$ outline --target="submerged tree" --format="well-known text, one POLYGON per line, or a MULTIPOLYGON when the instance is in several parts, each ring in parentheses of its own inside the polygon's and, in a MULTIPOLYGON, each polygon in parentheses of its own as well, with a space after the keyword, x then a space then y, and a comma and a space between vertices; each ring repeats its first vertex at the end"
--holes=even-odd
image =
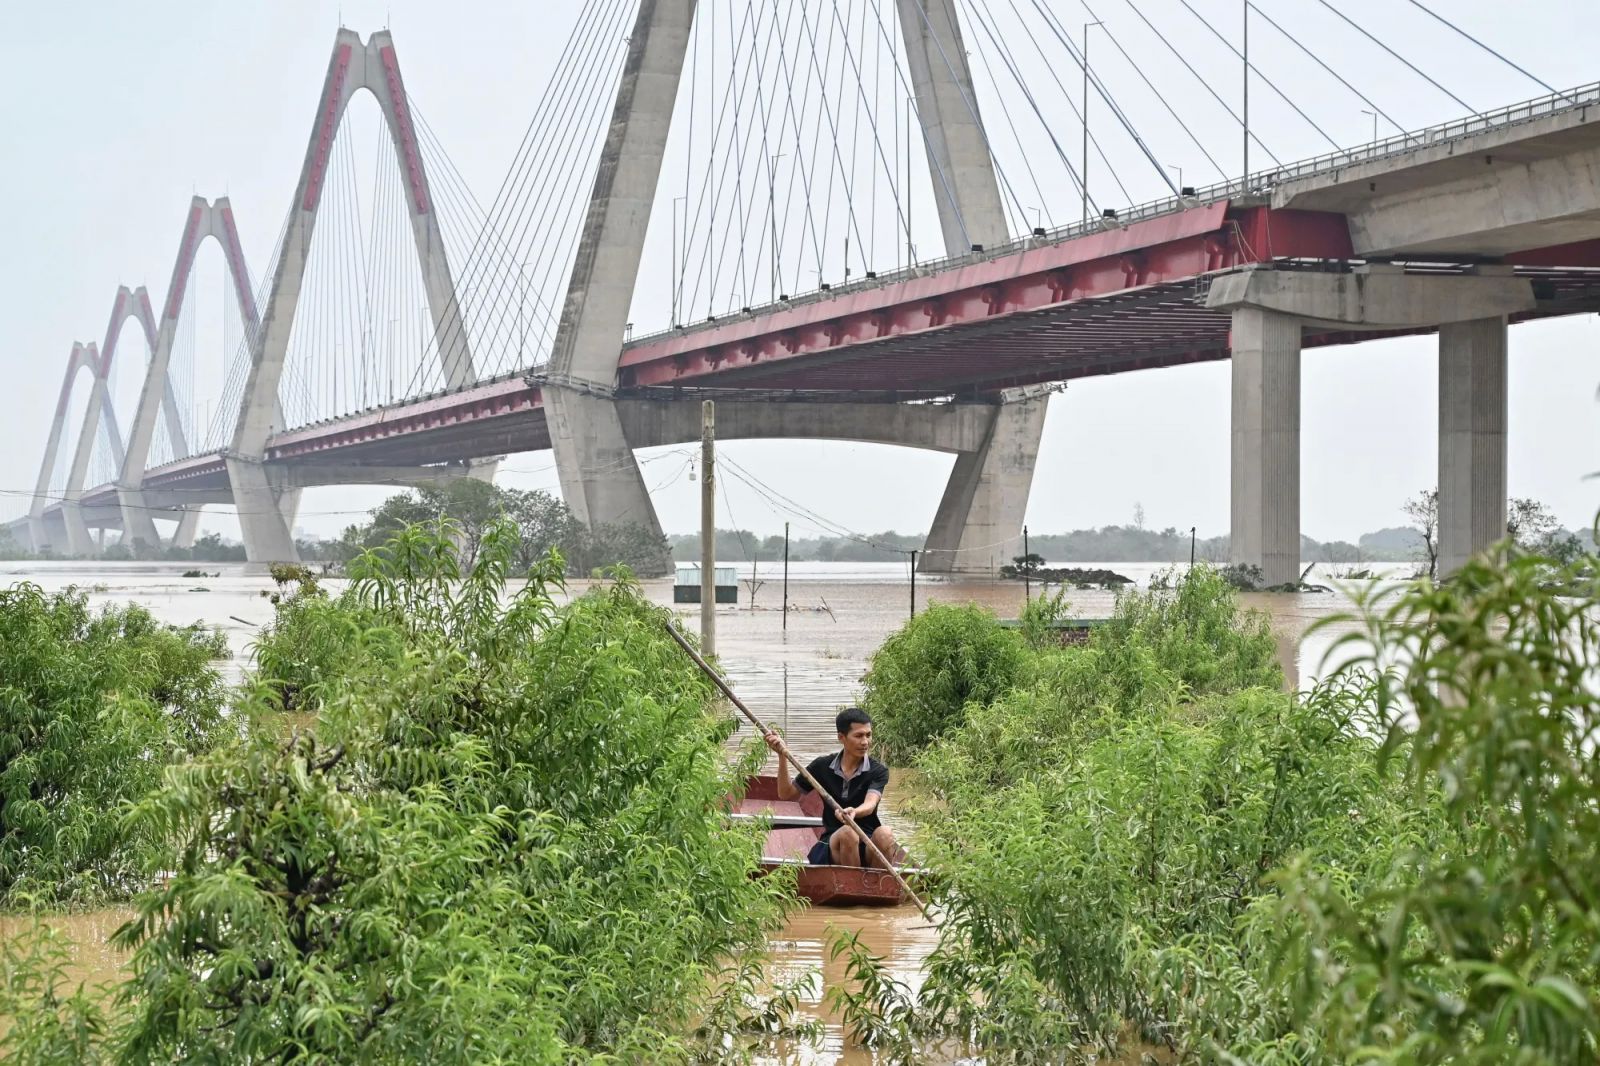
MULTIPOLYGON (((450 526, 409 527, 351 562, 351 587, 336 600, 307 590, 283 603, 319 613, 321 630, 339 652, 324 659, 315 729, 269 730, 167 774, 165 785, 138 806, 134 824, 161 836, 175 852, 170 880, 143 896, 117 942, 133 950, 125 1056, 132 1059, 482 1062, 685 1061, 687 1037, 720 967, 756 952, 787 897, 782 879, 752 880, 759 831, 730 825, 718 810, 754 763, 729 766, 723 753, 731 722, 714 712, 713 689, 664 632, 665 611, 648 603, 627 576, 560 609, 552 604, 564 563, 553 554, 513 591, 521 536, 510 521, 485 528, 470 567, 450 526)), ((270 656, 248 703, 264 709, 278 679, 270 656)), ((293 626, 270 633, 264 644, 296 639, 293 626)))
POLYGON ((152 851, 148 833, 124 833, 121 809, 156 785, 165 765, 210 748, 222 733, 223 682, 211 661, 227 653, 219 634, 197 629, 176 629, 156 622, 145 609, 131 605, 94 613, 81 592, 45 593, 33 584, 0 589, 0 902, 84 903, 124 897, 136 890, 152 851))

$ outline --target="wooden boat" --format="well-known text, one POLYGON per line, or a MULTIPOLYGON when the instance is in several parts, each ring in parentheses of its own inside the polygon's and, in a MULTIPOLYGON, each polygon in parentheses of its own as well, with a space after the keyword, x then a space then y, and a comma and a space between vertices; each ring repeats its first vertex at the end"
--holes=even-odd
MULTIPOLYGON (((769 817, 772 825, 765 842, 761 866, 764 874, 791 866, 797 870, 797 894, 817 905, 862 905, 895 906, 905 901, 903 890, 889 872, 875 868, 809 864, 806 859, 811 848, 822 835, 822 800, 814 793, 804 793, 799 800, 783 800, 778 797, 776 778, 766 775, 750 778, 745 795, 734 802, 733 818, 769 817)), ((903 876, 911 871, 901 870, 903 876)))

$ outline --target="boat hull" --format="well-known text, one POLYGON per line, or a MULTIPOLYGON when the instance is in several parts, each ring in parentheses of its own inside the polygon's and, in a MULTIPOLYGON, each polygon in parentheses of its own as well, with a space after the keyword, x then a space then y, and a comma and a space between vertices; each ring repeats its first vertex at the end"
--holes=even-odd
MULTIPOLYGON (((785 869, 795 870, 797 894, 815 905, 841 906, 856 905, 894 906, 905 901, 904 892, 892 874, 877 868, 810 864, 806 861, 810 849, 821 836, 821 828, 775 828, 767 834, 759 872, 764 875, 785 869)), ((762 776, 751 778, 744 796, 736 802, 735 811, 740 814, 803 817, 820 817, 822 802, 814 793, 804 793, 800 800, 782 800, 777 795, 775 777, 762 776)))

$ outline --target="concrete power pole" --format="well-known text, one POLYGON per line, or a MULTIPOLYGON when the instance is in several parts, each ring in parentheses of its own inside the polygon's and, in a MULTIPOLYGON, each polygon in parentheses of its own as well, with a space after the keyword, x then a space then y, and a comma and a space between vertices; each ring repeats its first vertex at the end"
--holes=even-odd
POLYGON ((704 400, 702 407, 702 468, 701 515, 701 596, 700 600, 701 650, 707 657, 715 655, 715 516, 714 483, 715 419, 713 400, 704 400))

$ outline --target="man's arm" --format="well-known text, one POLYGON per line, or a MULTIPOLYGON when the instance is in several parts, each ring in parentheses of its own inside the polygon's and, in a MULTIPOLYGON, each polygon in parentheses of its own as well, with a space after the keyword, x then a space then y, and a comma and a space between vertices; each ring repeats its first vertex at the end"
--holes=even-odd
POLYGON ((873 774, 866 797, 863 802, 852 811, 852 818, 863 818, 873 814, 877 810, 888 781, 888 768, 880 763, 876 763, 873 770, 873 774))
POLYGON ((763 737, 769 748, 778 755, 778 771, 776 777, 777 794, 781 800, 797 800, 802 792, 796 785, 790 770, 788 761, 785 757, 786 746, 783 740, 776 732, 768 731, 763 737))

